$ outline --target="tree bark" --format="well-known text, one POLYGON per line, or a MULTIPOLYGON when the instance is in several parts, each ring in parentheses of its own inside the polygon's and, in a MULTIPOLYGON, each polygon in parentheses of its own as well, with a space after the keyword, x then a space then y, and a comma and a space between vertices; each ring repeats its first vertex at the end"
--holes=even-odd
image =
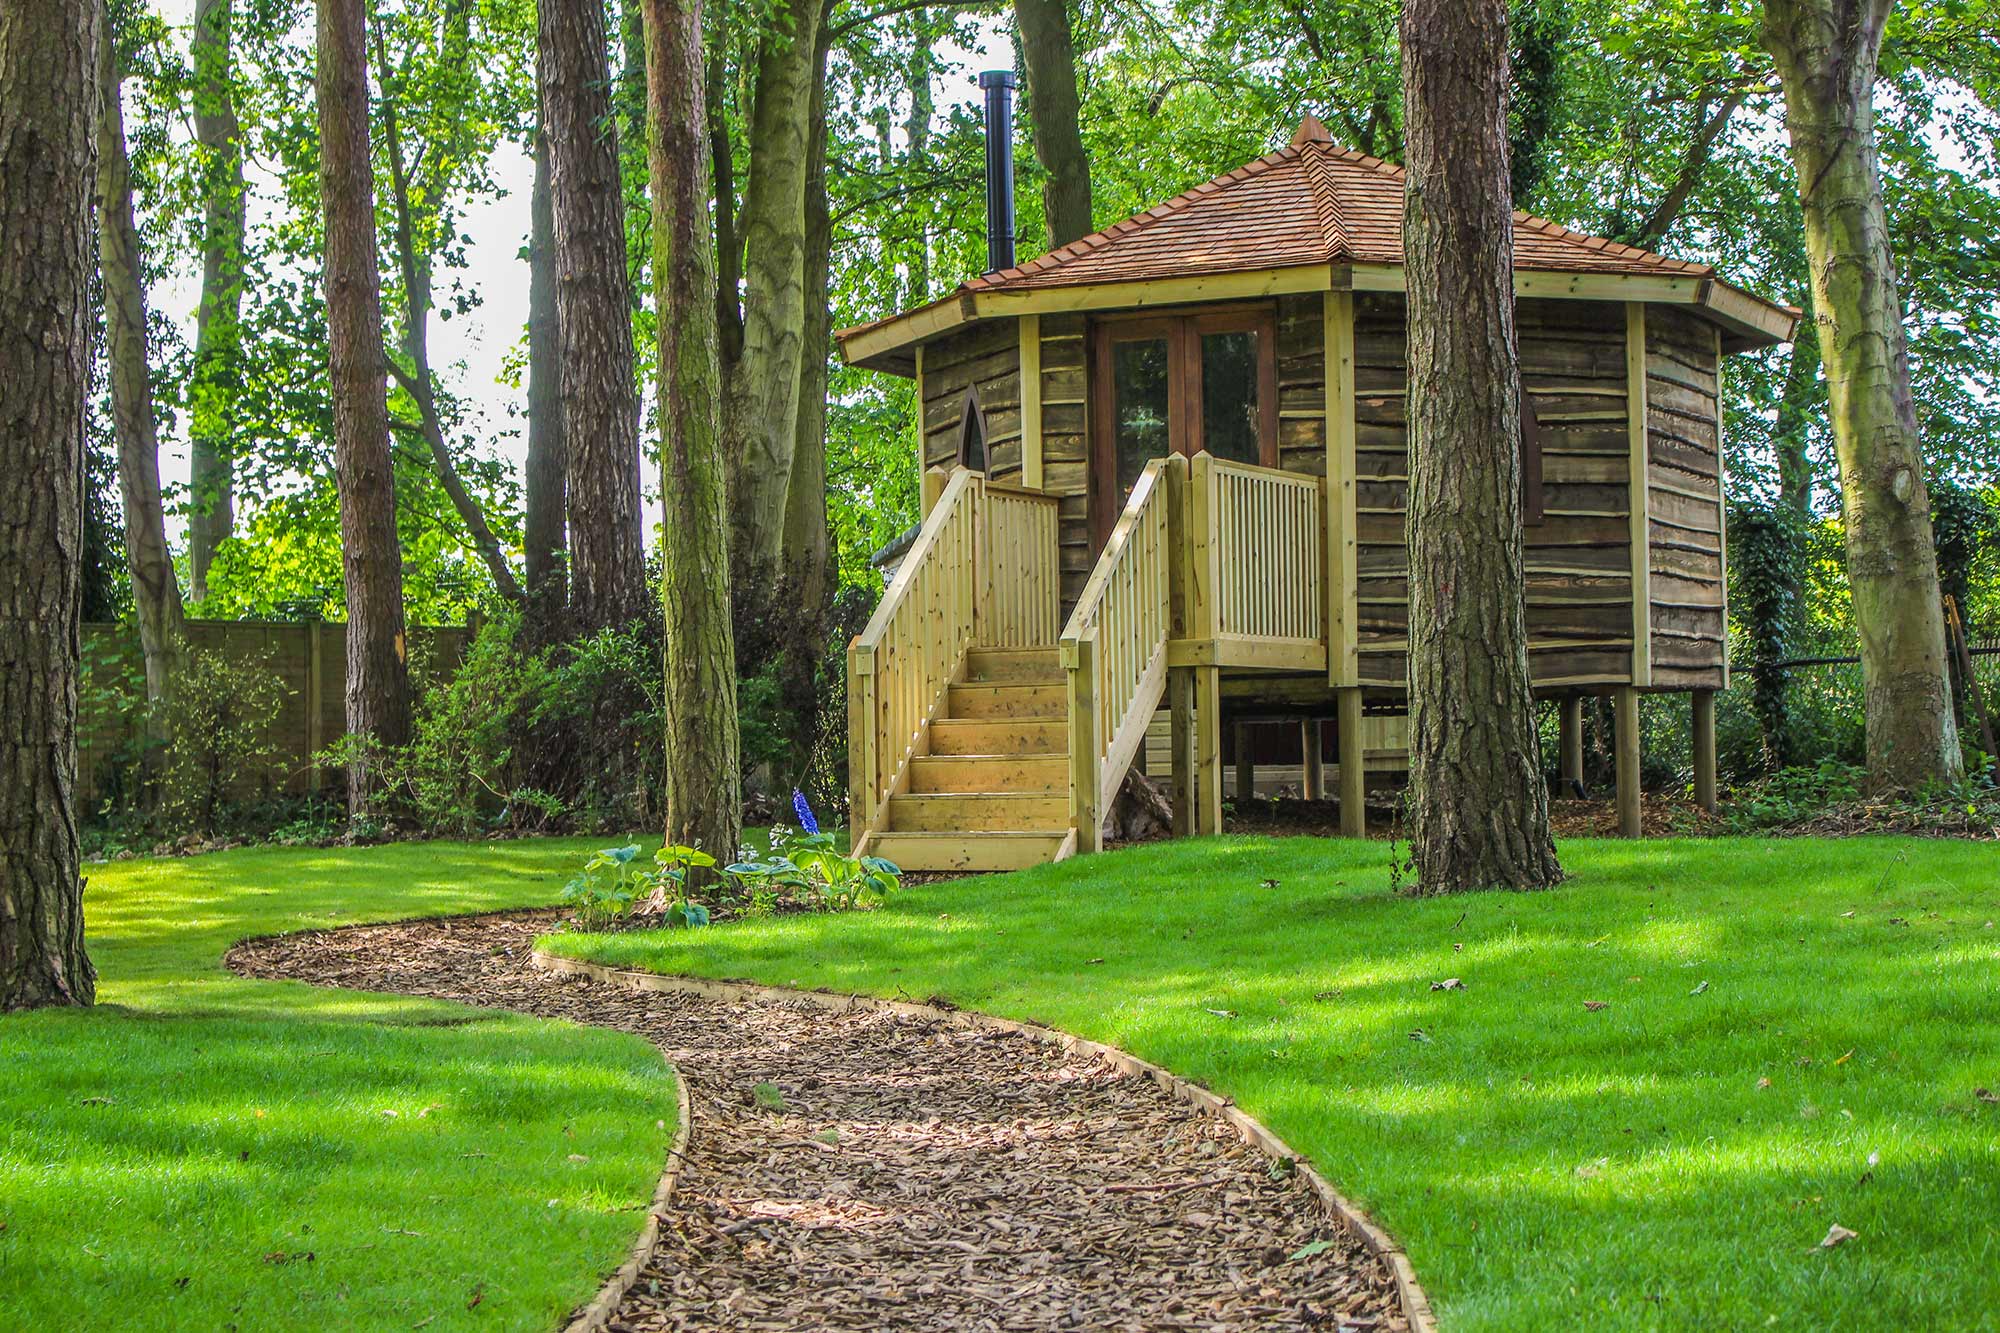
POLYGON ((666 835, 669 842, 697 846, 722 859, 734 859, 740 840, 741 801, 735 659, 731 622, 727 477, 720 425, 720 380, 703 77, 701 0, 645 0, 656 301, 659 317, 659 416, 662 430, 663 592, 665 609, 666 835))
POLYGON ((1785 115, 1804 216, 1806 247, 1842 490, 1848 565, 1865 687, 1865 726, 1871 786, 1881 791, 1911 791, 1931 781, 1957 782, 1964 770, 1949 688, 1935 549, 1909 371, 1908 349, 1882 193, 1872 97, 1882 36, 1892 0, 1767 0, 1763 38, 1778 67, 1785 94, 1785 115))
POLYGON ((90 213, 100 92, 99 0, 10 0, 0 19, 0 318, 0 1012, 50 1005, 88 1005, 94 998, 95 971, 85 952, 75 793, 84 426, 89 378, 90 213))
POLYGON ((558 320, 562 345, 561 389, 567 460, 572 627, 586 632, 628 624, 644 615, 646 599, 639 479, 639 417, 617 128, 610 88, 605 6, 598 0, 549 0, 539 8, 538 67, 542 123, 547 134, 555 232, 558 320))
POLYGON ((232 0, 196 0, 192 44, 194 130, 201 152, 203 275, 192 370, 190 425, 190 568, 193 598, 198 602, 207 596, 207 572, 220 542, 233 534, 233 454, 235 449, 237 380, 240 368, 246 198, 241 130, 235 108, 232 45, 232 0))
POLYGON ((1054 249, 1093 232, 1092 193, 1089 159, 1081 137, 1073 32, 1066 0, 1015 0, 1015 12, 1027 80, 1026 98, 1034 132, 1035 153, 1045 172, 1043 196, 1049 248, 1054 249))
POLYGON ((784 0, 759 47, 755 99, 751 120, 750 168, 741 214, 745 286, 741 357, 726 369, 724 417, 733 468, 731 479, 733 587, 743 619, 763 619, 777 610, 782 573, 784 525, 796 438, 805 311, 805 202, 817 35, 822 16, 820 0, 784 0))
MULTIPOLYGON (((385 391, 385 370, 369 124, 364 0, 318 0, 317 93, 321 143, 321 184, 325 223, 325 280, 332 398, 347 612, 346 714, 349 733, 388 747, 403 744, 409 737, 410 713, 400 553, 385 391)), ((359 815, 368 805, 374 778, 365 754, 349 769, 350 811, 359 815)))
POLYGON ((157 417, 150 378, 143 256, 134 217, 130 166, 122 113, 119 67, 108 19, 100 12, 99 62, 104 83, 97 128, 97 226, 109 363, 109 393, 118 449, 118 468, 127 563, 143 657, 148 705, 148 768, 154 768, 164 746, 171 741, 170 700, 185 651, 185 612, 166 532, 159 471, 157 417))
POLYGON ((547 134, 536 131, 531 216, 528 357, 528 419, 525 470, 525 572, 531 637, 542 642, 553 638, 567 601, 566 481, 567 456, 562 417, 560 333, 557 318, 552 196, 548 176, 547 134))
POLYGON ((1408 0, 1402 13, 1407 177, 1403 241, 1407 258, 1410 469, 1408 532, 1410 575, 1411 840, 1419 893, 1437 893, 1487 887, 1543 887, 1561 878, 1552 840, 1528 675, 1520 474, 1519 367, 1515 333, 1507 129, 1507 13, 1504 0, 1408 0))

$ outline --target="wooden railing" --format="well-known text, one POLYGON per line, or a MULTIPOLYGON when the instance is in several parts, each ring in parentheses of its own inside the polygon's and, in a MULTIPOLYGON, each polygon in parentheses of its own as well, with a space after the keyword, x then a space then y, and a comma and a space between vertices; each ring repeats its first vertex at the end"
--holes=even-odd
POLYGON ((1219 460, 1204 453, 1193 458, 1188 489, 1189 578, 1184 633, 1192 642, 1188 663, 1303 670, 1324 669, 1326 660, 1324 587, 1325 510, 1323 478, 1219 460))
POLYGON ((1166 688, 1168 643, 1172 634, 1170 512, 1187 466, 1185 458, 1175 457, 1151 461, 1137 482, 1061 637, 1061 661, 1067 673, 1070 737, 1072 823, 1079 853, 1100 849, 1102 815, 1138 750, 1166 688))
POLYGON ((926 497, 935 493, 919 533, 866 627, 849 647, 850 833, 856 855, 879 828, 887 800, 905 787, 910 761, 918 756, 926 726, 938 714, 971 646, 1045 646, 1054 642, 1059 605, 1059 564, 1054 497, 988 482, 977 473, 959 468, 946 478, 935 472, 926 479, 926 497))
POLYGON ((1056 643, 1060 627, 1060 577, 1058 531, 1058 502, 1054 496, 988 481, 982 485, 984 498, 977 637, 981 647, 1046 647, 1056 643))

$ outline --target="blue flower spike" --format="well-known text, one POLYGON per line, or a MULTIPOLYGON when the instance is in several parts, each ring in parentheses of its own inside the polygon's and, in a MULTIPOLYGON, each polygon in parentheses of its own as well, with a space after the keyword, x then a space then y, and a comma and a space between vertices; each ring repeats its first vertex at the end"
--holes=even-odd
POLYGON ((793 799, 793 807, 798 819, 801 830, 808 835, 817 836, 820 832, 818 824, 807 798, 801 790, 795 788, 793 799))

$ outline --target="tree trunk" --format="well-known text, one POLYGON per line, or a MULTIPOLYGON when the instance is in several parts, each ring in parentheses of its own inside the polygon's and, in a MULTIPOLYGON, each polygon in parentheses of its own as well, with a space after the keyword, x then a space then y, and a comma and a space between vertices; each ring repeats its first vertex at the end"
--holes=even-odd
POLYGON ((235 108, 232 45, 232 0, 197 0, 191 49, 193 72, 192 107, 201 164, 203 276, 193 359, 190 412, 190 567, 193 598, 198 602, 207 596, 207 572, 219 543, 233 533, 233 461, 241 337, 240 314, 243 285, 246 200, 241 132, 235 108))
POLYGON ((1952 710, 1930 511, 1910 382, 1907 344, 1882 194, 1872 98, 1882 34, 1892 0, 1767 0, 1763 33, 1784 87, 1787 124, 1803 210, 1807 253, 1843 496, 1848 566, 1865 686, 1865 725, 1871 785, 1881 791, 1913 790, 1933 780, 1955 782, 1963 777, 1963 760, 1952 710))
POLYGON ((542 121, 548 140, 555 237, 558 318, 562 347, 561 391, 568 464, 571 611, 573 627, 586 632, 630 623, 644 615, 646 598, 639 482, 638 407, 624 221, 624 203, 608 56, 605 6, 598 0, 550 0, 540 6, 538 53, 542 121))
POLYGON ((1809 312, 1789 352, 1786 372, 1774 424, 1774 436, 1780 504, 1801 525, 1809 520, 1812 504, 1813 480, 1807 432, 1816 404, 1820 358, 1817 330, 1809 312))
POLYGON ((1551 885, 1561 877, 1550 833, 1526 654, 1520 465, 1519 372, 1514 323, 1511 207, 1506 129, 1507 25, 1505 0, 1407 0, 1401 19, 1408 173, 1403 236, 1408 287, 1410 652, 1412 850, 1419 893, 1551 885))
POLYGON ((731 478, 733 587, 742 620, 763 620, 780 610, 786 504, 796 440, 805 308, 805 203, 817 37, 822 15, 820 0, 783 0, 772 31, 760 43, 751 130, 750 169, 739 223, 745 249, 742 354, 727 370, 725 419, 733 469, 731 478))
POLYGON ((666 835, 669 842, 697 846, 722 859, 734 859, 740 839, 741 802, 735 659, 731 628, 727 479, 719 417, 720 383, 703 77, 701 0, 646 0, 655 285, 659 322, 659 415, 662 429, 663 579, 665 613, 666 835))
POLYGON ((562 419, 560 334, 557 319, 552 197, 548 177, 547 134, 536 133, 531 213, 528 355, 528 417, 525 474, 525 570, 531 638, 541 642, 553 638, 567 600, 566 485, 567 458, 562 419))
POLYGON ((171 739, 169 704, 184 654, 185 613, 166 533, 159 472, 157 420, 149 372, 148 338, 141 243, 134 219, 130 167, 120 98, 120 73, 108 20, 102 14, 99 59, 104 84, 97 130, 97 180, 98 240, 109 362, 109 393, 118 447, 118 467, 127 562, 144 663, 147 698, 148 769, 155 769, 163 748, 171 739))
POLYGON ((75 794, 84 426, 89 376, 90 209, 100 91, 99 0, 10 0, 0 27, 0 263, 0 573, 0 1012, 49 1005, 85 1005, 94 999, 95 972, 85 952, 75 794))
MULTIPOLYGON (((321 183, 325 222, 325 280, 336 460, 347 612, 346 714, 349 733, 388 746, 404 744, 409 737, 410 713, 400 555, 385 393, 380 287, 370 144, 364 0, 318 0, 317 91, 321 146, 321 183)), ((367 807, 372 787, 371 766, 364 755, 350 768, 350 812, 359 814, 367 807)))
POLYGON ((1015 0, 1015 12, 1027 80, 1026 98, 1034 132, 1034 150, 1046 174, 1042 193, 1050 250, 1092 233, 1092 192, 1089 159, 1081 137, 1073 34, 1066 0, 1015 0))

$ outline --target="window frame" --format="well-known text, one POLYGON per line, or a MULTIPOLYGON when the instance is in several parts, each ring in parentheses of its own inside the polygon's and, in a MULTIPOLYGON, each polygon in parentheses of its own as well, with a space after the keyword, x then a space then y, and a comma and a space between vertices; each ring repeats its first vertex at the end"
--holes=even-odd
POLYGON ((1209 333, 1250 332, 1258 335, 1258 465, 1274 469, 1280 466, 1276 303, 1266 302, 1094 315, 1087 326, 1089 378, 1088 426, 1090 507, 1094 542, 1100 548, 1109 537, 1123 506, 1116 473, 1114 347, 1118 342, 1164 340, 1168 346, 1168 454, 1194 455, 1204 449, 1201 338, 1209 333))

